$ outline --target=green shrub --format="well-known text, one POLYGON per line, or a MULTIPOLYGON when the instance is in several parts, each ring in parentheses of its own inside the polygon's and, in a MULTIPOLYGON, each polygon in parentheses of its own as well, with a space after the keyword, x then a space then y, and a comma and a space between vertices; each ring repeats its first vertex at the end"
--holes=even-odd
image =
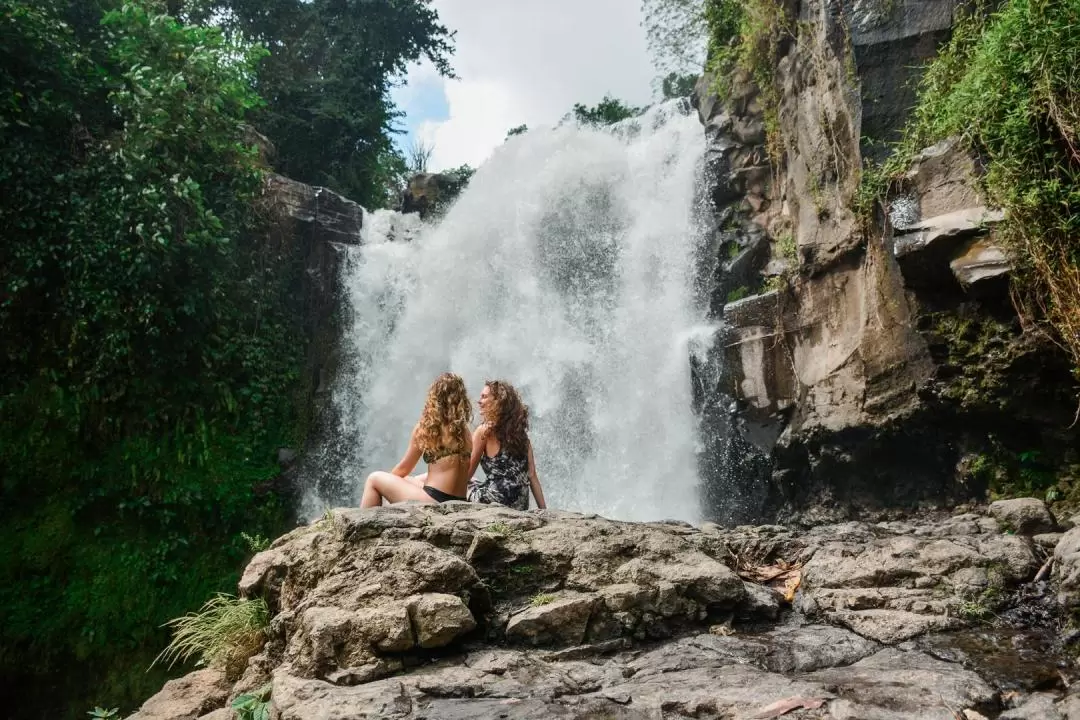
POLYGON ((200 664, 224 669, 229 677, 237 678, 241 674, 249 658, 261 648, 265 638, 265 630, 269 622, 269 611, 263 599, 241 599, 220 593, 205 603, 199 611, 171 620, 167 625, 172 629, 173 639, 155 661, 173 665, 177 662, 198 660, 200 664))
POLYGON ((750 296, 750 289, 745 286, 740 286, 727 293, 726 300, 727 303, 732 303, 750 296))
POLYGON ((271 695, 272 685, 268 683, 255 691, 240 695, 232 702, 231 707, 235 712, 238 720, 269 720, 270 714, 271 695))
POLYGON ((163 14, 155 2, 0 0, 0 219, 6 236, 0 246, 0 323, 5 335, 0 357, 0 544, 0 673, 20 692, 15 717, 82 716, 92 701, 131 708, 167 680, 164 669, 142 672, 165 639, 160 623, 193 608, 213 592, 234 586, 246 552, 240 530, 271 537, 283 530, 283 504, 257 488, 278 473, 273 452, 282 445, 297 447, 295 399, 305 347, 294 297, 303 268, 288 248, 271 241, 256 208, 264 177, 253 148, 244 142, 244 120, 260 102, 251 84, 260 49, 226 37, 217 29, 186 26, 163 14))
POLYGON ((716 77, 715 91, 723 98, 730 95, 731 83, 736 72, 741 71, 751 78, 759 90, 766 132, 766 148, 772 161, 779 162, 783 151, 779 125, 780 90, 775 80, 776 69, 782 39, 793 34, 792 20, 787 14, 782 0, 705 0, 705 19, 708 30, 708 68, 716 77))
POLYGON ((978 7, 957 21, 951 41, 927 69, 920 86, 919 101, 904 138, 881 172, 887 181, 902 173, 916 151, 954 134, 986 158, 985 188, 991 203, 1004 209, 1007 216, 998 233, 1008 248, 1015 268, 1014 287, 1020 309, 1031 317, 1044 320, 1060 343, 1072 354, 1080 378, 1080 83, 1075 76, 1080 63, 1080 4, 1073 0, 1008 0, 991 16, 978 7))

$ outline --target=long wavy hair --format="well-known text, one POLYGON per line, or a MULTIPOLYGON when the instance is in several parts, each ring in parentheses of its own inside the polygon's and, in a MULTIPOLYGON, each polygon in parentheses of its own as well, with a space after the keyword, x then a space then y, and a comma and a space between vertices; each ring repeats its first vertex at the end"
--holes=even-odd
POLYGON ((470 426, 472 415, 471 404, 467 394, 464 382, 460 376, 452 373, 442 373, 429 388, 424 408, 417 426, 416 441, 419 448, 423 453, 465 453, 469 450, 470 426))
POLYGON ((507 382, 496 380, 490 380, 485 383, 491 394, 491 399, 484 413, 484 419, 492 426, 495 436, 506 453, 513 457, 523 457, 527 454, 529 442, 528 435, 528 407, 524 404, 515 388, 507 382))

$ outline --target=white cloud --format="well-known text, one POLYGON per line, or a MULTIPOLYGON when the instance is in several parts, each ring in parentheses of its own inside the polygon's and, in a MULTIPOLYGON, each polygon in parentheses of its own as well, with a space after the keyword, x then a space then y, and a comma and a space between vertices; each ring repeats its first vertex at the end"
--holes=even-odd
MULTIPOLYGON (((646 46, 639 0, 435 0, 442 22, 457 33, 452 63, 461 80, 440 80, 449 106, 449 118, 438 122, 411 117, 419 136, 435 146, 430 166, 440 170, 466 163, 477 166, 504 140, 507 129, 524 123, 532 127, 554 124, 577 102, 594 104, 607 92, 631 104, 642 105, 650 102, 655 74, 646 46)), ((409 77, 410 84, 426 86, 432 92, 431 68, 417 68, 409 77)), ((401 107, 407 107, 403 99, 410 88, 403 88, 396 96, 401 107)))

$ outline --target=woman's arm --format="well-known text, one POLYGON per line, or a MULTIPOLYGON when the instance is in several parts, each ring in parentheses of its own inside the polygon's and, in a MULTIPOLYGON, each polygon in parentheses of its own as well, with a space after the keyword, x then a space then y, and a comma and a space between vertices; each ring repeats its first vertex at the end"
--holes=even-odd
POLYGON ((486 452, 486 442, 489 429, 489 425, 485 423, 477 427, 472 436, 472 446, 467 478, 471 479, 475 473, 480 461, 482 453, 486 452))
POLYGON ((405 454, 399 462, 390 472, 394 475, 404 478, 415 468, 421 456, 421 452, 416 441, 416 434, 417 430, 415 427, 410 436, 409 444, 405 454))
POLYGON ((536 501, 537 509, 546 509, 546 503, 541 485, 537 474, 532 445, 530 440, 528 447, 528 471, 531 490, 536 501))

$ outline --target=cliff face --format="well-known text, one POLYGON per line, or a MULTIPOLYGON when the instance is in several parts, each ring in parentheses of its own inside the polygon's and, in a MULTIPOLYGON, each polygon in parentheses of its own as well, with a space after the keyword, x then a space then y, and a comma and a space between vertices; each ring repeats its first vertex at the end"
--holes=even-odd
POLYGON ((776 68, 780 149, 767 158, 761 100, 751 82, 737 77, 723 102, 713 94, 714 77, 703 77, 695 101, 705 128, 710 188, 717 224, 711 313, 726 325, 720 341, 723 372, 716 382, 700 378, 703 415, 715 438, 704 458, 711 486, 717 517, 733 522, 778 517, 843 517, 885 507, 947 502, 983 495, 989 482, 1008 471, 970 472, 971 465, 1038 452, 1045 468, 1066 466, 1079 436, 1069 428, 1077 406, 1066 356, 1044 339, 1023 331, 1008 295, 1009 260, 993 236, 1002 213, 986 206, 979 189, 979 162, 950 140, 924 150, 890 191, 885 206, 871 206, 859 195, 864 165, 901 134, 920 66, 949 35, 955 4, 948 0, 857 3, 815 0, 792 7, 795 31, 776 68), (731 416, 728 397, 739 409, 731 416))
POLYGON ((302 308, 303 329, 308 348, 304 371, 303 396, 300 400, 300 414, 305 424, 301 434, 308 437, 317 434, 319 428, 332 421, 328 416, 332 411, 329 401, 330 386, 337 363, 340 330, 339 317, 342 301, 339 289, 339 276, 346 246, 360 244, 365 212, 360 205, 324 188, 314 187, 272 173, 267 179, 260 208, 266 215, 268 234, 267 240, 275 249, 278 260, 283 264, 298 263, 301 269, 299 284, 292 289, 292 301, 302 308))

